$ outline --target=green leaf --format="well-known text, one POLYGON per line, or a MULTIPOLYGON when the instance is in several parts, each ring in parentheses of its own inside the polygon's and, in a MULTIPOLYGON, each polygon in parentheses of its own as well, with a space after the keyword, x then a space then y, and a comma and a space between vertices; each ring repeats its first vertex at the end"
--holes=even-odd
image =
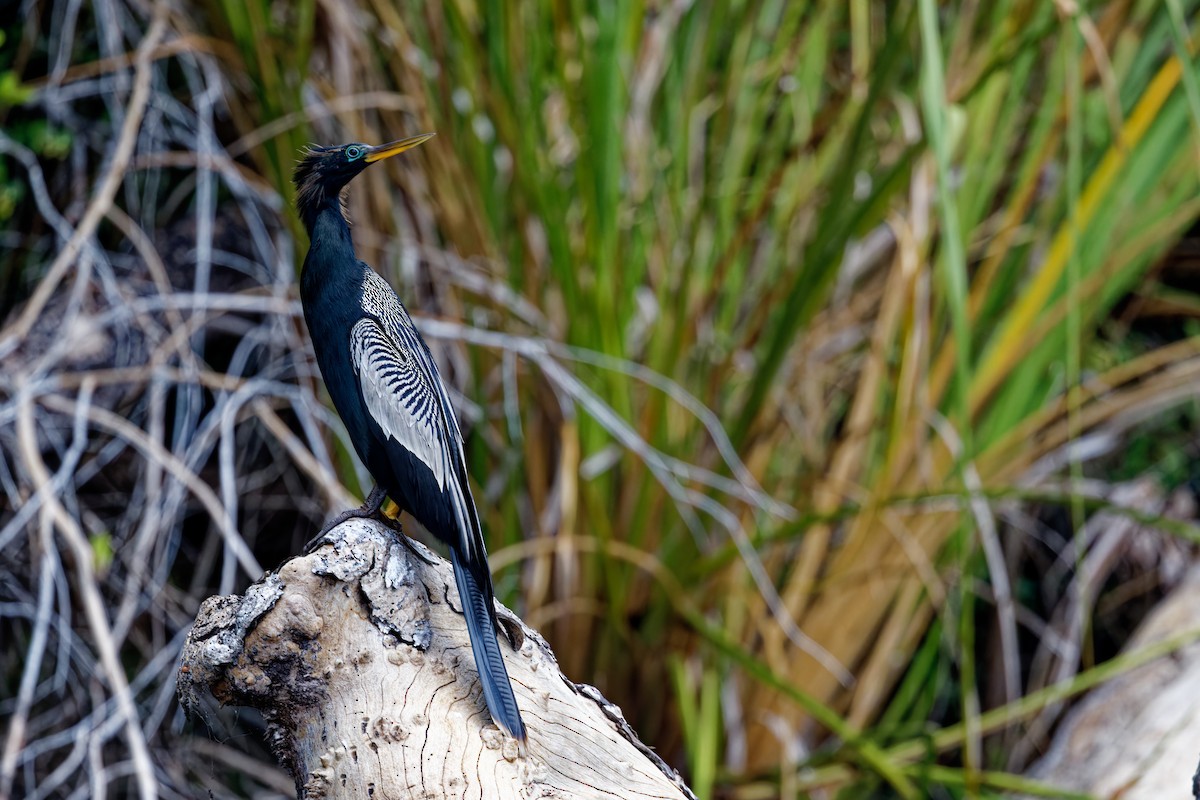
POLYGON ((114 558, 114 551, 112 537, 107 531, 91 535, 90 540, 93 557, 93 566, 98 573, 104 573, 111 565, 114 558))
POLYGON ((31 87, 23 85, 16 71, 8 70, 0 73, 0 108, 24 105, 34 94, 35 90, 31 87))

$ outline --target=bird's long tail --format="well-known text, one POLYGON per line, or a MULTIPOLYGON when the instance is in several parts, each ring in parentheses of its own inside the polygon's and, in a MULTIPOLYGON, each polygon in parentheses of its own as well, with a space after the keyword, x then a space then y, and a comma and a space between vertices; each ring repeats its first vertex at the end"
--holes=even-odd
POLYGON ((495 723, 504 731, 522 742, 526 741, 526 733, 497 640, 495 614, 492 595, 461 561, 456 548, 451 547, 451 559, 475 661, 480 677, 486 704, 495 723))

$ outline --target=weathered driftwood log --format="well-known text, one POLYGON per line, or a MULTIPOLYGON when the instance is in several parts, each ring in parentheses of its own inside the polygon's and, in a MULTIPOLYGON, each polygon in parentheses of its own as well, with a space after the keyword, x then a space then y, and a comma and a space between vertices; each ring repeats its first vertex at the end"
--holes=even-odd
MULTIPOLYGON (((1200 642, 1194 642, 1167 658, 1157 659, 1104 684, 1069 713, 1044 758, 1030 770, 1030 775, 1053 786, 1098 797, 1119 797, 1123 800, 1154 800, 1187 797, 1189 786, 1198 798, 1196 763, 1200 745, 1200 642)), ((1126 648, 1136 650, 1200 628, 1200 563, 1192 564, 1183 582, 1147 617, 1126 648)))
POLYGON ((373 521, 351 520, 335 528, 315 552, 289 561, 238 596, 216 597, 206 600, 184 650, 178 681, 182 703, 194 706, 199 691, 208 690, 222 703, 260 708, 269 722, 275 754, 295 778, 301 798, 692 798, 679 776, 635 736, 619 710, 592 688, 566 680, 546 642, 501 605, 498 610, 512 649, 501 644, 529 735, 525 752, 495 727, 485 707, 450 565, 430 551, 373 521))

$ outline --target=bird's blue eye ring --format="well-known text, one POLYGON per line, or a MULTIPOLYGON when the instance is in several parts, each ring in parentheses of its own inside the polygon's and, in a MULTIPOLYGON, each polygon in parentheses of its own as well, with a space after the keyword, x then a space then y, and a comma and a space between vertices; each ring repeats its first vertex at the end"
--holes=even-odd
POLYGON ((358 146, 353 146, 353 145, 346 148, 345 153, 347 160, 352 161, 358 160, 360 158, 364 155, 364 149, 358 146))

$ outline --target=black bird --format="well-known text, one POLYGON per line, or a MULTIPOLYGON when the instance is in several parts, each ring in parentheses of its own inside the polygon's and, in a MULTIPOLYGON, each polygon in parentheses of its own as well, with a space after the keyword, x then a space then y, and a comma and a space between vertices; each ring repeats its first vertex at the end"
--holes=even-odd
POLYGON ((493 590, 480 520, 468 483, 462 437, 451 403, 429 349, 392 287, 356 256, 341 193, 346 184, 371 164, 422 144, 434 135, 425 134, 378 146, 355 143, 334 147, 311 147, 296 167, 297 209, 311 239, 300 280, 303 312, 311 334, 320 371, 357 452, 377 483, 363 507, 342 516, 374 516, 387 495, 448 545, 474 656, 489 713, 500 728, 524 743, 526 734, 497 640, 493 590))

